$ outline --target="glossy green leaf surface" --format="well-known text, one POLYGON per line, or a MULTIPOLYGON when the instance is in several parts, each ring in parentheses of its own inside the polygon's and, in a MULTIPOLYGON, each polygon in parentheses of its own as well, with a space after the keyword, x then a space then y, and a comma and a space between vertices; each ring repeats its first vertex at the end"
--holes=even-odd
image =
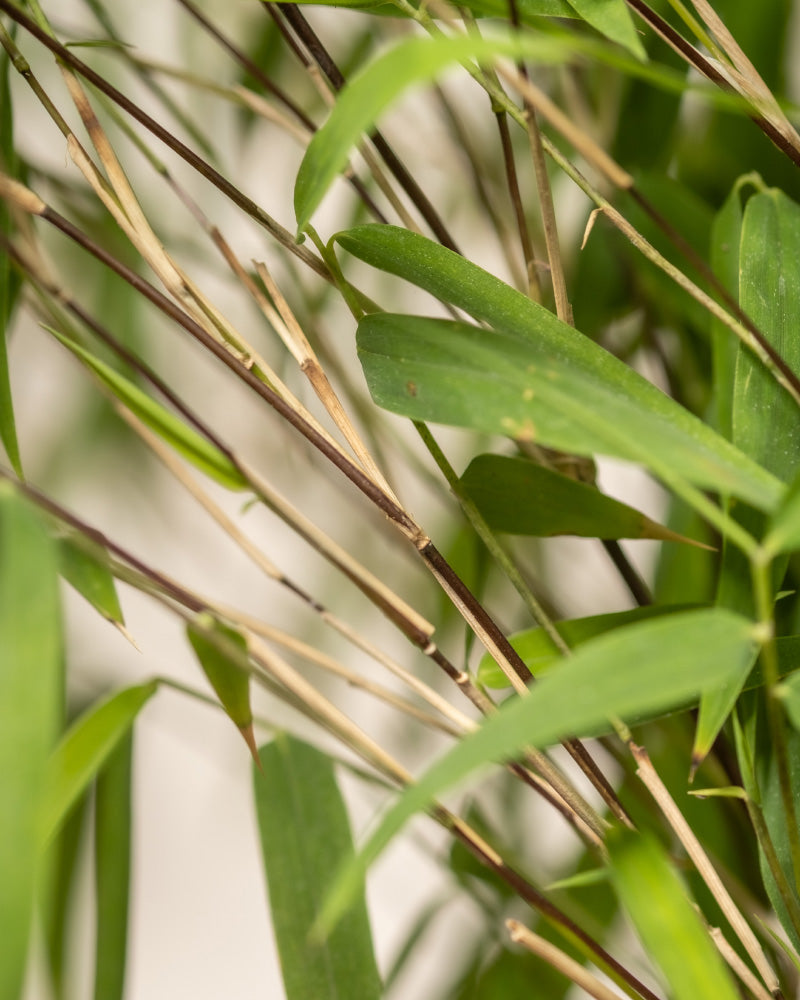
POLYGON ((342 1000, 348 996, 365 1000, 380 1000, 382 989, 372 949, 371 933, 364 894, 360 895, 352 909, 326 941, 319 943, 310 941, 310 932, 334 873, 354 856, 348 818, 330 758, 306 743, 281 733, 274 741, 260 749, 261 770, 253 769, 254 790, 260 839, 275 935, 288 1000, 342 1000))
POLYGON ((385 814, 354 863, 340 877, 326 903, 323 922, 329 928, 344 911, 369 866, 411 816, 430 806, 435 797, 489 762, 508 759, 529 746, 546 747, 566 737, 589 735, 602 729, 610 717, 627 717, 662 710, 698 695, 704 689, 720 683, 751 656, 754 644, 752 623, 722 608, 681 613, 635 624, 588 642, 536 684, 526 697, 509 700, 474 733, 466 737, 428 770, 385 814))
POLYGON ((670 864, 664 850, 651 835, 624 831, 609 839, 612 875, 622 902, 648 954, 661 969, 669 987, 669 995, 676 1000, 696 1000, 700 997, 713 997, 717 1000, 735 1000, 739 996, 728 971, 691 903, 677 874, 670 864))
POLYGON ((131 783, 132 779, 133 735, 130 728, 115 748, 98 774, 95 797, 95 881, 97 905, 94 1000, 122 1000, 124 994, 127 948, 131 858, 132 818, 131 783))
POLYGON ((633 508, 602 493, 596 488, 521 458, 484 454, 472 460, 460 479, 462 486, 492 530, 513 534, 539 536, 572 535, 605 539, 642 538, 675 540, 679 537, 633 508))
POLYGON ((410 416, 523 437, 534 433, 538 441, 581 454, 605 453, 644 464, 663 479, 677 473, 697 485, 736 495, 762 509, 773 510, 783 492, 779 481, 623 363, 539 305, 484 270, 426 238, 393 226, 369 225, 342 232, 335 238, 347 251, 382 271, 397 275, 492 326, 494 333, 439 321, 368 316, 363 321, 363 365, 378 404, 410 416), (564 414, 555 409, 563 402, 564 414))
POLYGON ((0 969, 0 1000, 18 1000, 23 981, 40 858, 39 824, 46 779, 47 759, 57 735, 63 700, 61 629, 56 548, 35 511, 7 483, 0 483, 0 785, 3 807, 0 812, 0 923, 2 930, 0 969))
POLYGON ((48 761, 47 774, 47 792, 45 800, 41 841, 50 839, 73 805, 98 773, 115 749, 129 732, 139 712, 159 687, 155 680, 147 683, 122 690, 81 715, 64 736, 48 761))
POLYGON ((236 725, 256 760, 257 754, 252 725, 253 721, 250 697, 250 677, 240 664, 246 660, 247 648, 244 638, 236 631, 215 621, 210 615, 201 615, 196 624, 187 625, 187 635, 199 662, 226 713, 236 725))
POLYGON ((61 574, 104 618, 115 623, 124 624, 124 619, 116 589, 114 578, 106 564, 86 551, 82 546, 68 536, 59 540, 59 563, 61 574))
POLYGON ((241 490, 247 488, 247 482, 229 459, 212 444, 145 393, 133 383, 79 345, 49 327, 49 331, 92 370, 106 387, 146 425, 202 472, 231 490, 241 490))
POLYGON ((453 321, 375 313, 360 320, 358 331, 359 355, 372 397, 378 405, 416 420, 460 426, 495 433, 581 455, 601 454, 641 464, 668 484, 680 477, 700 487, 735 494, 757 505, 773 507, 781 493, 780 483, 687 412, 603 351, 569 331, 572 349, 558 351, 546 338, 526 339, 504 330, 491 332, 453 321), (589 369, 589 354, 597 367, 589 369))

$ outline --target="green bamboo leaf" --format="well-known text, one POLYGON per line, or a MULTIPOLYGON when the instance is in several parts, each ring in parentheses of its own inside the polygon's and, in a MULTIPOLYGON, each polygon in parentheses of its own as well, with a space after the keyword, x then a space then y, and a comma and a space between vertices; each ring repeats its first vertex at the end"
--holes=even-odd
POLYGON ((572 535, 605 539, 644 538, 677 541, 689 541, 655 522, 633 508, 602 493, 596 488, 521 458, 484 454, 473 459, 460 479, 462 486, 492 530, 511 534, 541 536, 572 535))
MULTIPOLYGON (((577 18, 577 12, 564 0, 518 0, 517 7, 518 14, 522 23, 533 24, 541 17, 577 18)), ((301 5, 316 6, 332 6, 365 11, 370 13, 400 17, 407 16, 395 3, 376 0, 300 0, 301 5)), ((469 0, 463 5, 478 17, 498 17, 507 18, 509 9, 503 0, 469 0)), ((427 11, 431 16, 436 17, 435 11, 427 11)), ((277 0, 281 4, 291 0, 277 0)))
POLYGON ((0 791, 2 798, 0 817, 0 923, 2 934, 0 969, 0 1000, 17 1000, 21 993, 40 859, 38 831, 46 777, 47 759, 57 735, 62 705, 62 657, 57 558, 55 548, 36 512, 6 483, 0 483, 0 791))
POLYGON ((86 364, 117 398, 138 418, 198 469, 230 490, 244 490, 249 485, 237 468, 221 451, 128 380, 88 351, 50 327, 45 326, 61 343, 86 364))
POLYGON ((58 542, 60 572, 70 585, 88 601, 104 618, 113 623, 124 625, 124 619, 116 589, 114 578, 106 564, 86 551, 80 544, 70 537, 63 537, 58 542))
POLYGON ((309 933, 333 874, 354 855, 346 809, 337 785, 331 760, 316 749, 288 735, 282 734, 260 750, 261 771, 254 768, 254 794, 272 918, 288 1000, 341 1000, 345 997, 376 1000, 383 994, 375 962, 365 898, 361 893, 355 906, 325 943, 311 943, 309 933))
POLYGON ((132 729, 128 729, 98 774, 95 798, 95 845, 96 937, 94 1000, 122 1000, 125 982, 130 879, 132 819, 131 792, 133 745, 132 729))
MULTIPOLYGON (((7 342, 13 310, 19 286, 12 273, 10 256, 0 251, 0 439, 16 475, 23 479, 22 468, 15 423, 8 362, 7 342)), ((19 174, 19 160, 14 147, 13 134, 13 112, 9 85, 10 59, 4 48, 0 53, 0 108, 4 109, 0 117, 0 169, 9 176, 17 178, 19 174)), ((11 214, 5 201, 0 198, 0 235, 10 239, 12 229, 11 214)))
MULTIPOLYGON (((797 318, 800 313, 800 206, 776 188, 752 195, 745 206, 741 229, 739 293, 741 305, 793 371, 800 371, 800 339, 796 336, 797 318)), ((740 345, 737 356, 732 421, 734 443, 784 482, 793 480, 800 467, 800 437, 796 434, 798 406, 749 350, 740 345)))
POLYGON ((542 325, 524 337, 504 329, 491 332, 464 323, 383 313, 365 316, 359 324, 357 338, 359 354, 372 397, 382 407, 420 421, 451 424, 534 442, 579 455, 607 455, 643 465, 668 485, 681 478, 701 488, 733 494, 767 510, 775 507, 784 489, 778 481, 683 408, 612 357, 565 325, 551 341, 542 325))
POLYGON ((383 112, 409 87, 431 81, 451 65, 470 60, 486 63, 499 56, 535 58, 539 63, 564 61, 574 50, 564 40, 551 36, 517 34, 500 38, 486 39, 476 35, 456 37, 412 38, 398 44, 355 75, 341 92, 327 120, 311 139, 300 166, 295 183, 294 203, 298 232, 303 231, 336 177, 345 166, 351 151, 364 133, 369 131, 383 112))
POLYGON ((158 681, 151 681, 118 692, 81 715, 65 734, 48 761, 46 793, 43 819, 39 841, 49 842, 71 808, 130 730, 139 712, 157 690, 158 681))
POLYGON ((627 717, 661 711, 698 695, 704 689, 718 684, 752 655, 754 625, 745 618, 720 608, 677 614, 635 624, 590 641, 537 683, 526 697, 509 700, 474 733, 466 737, 428 770, 417 783, 409 787, 385 814, 357 858, 340 875, 326 901, 317 929, 328 931, 345 911, 369 866, 412 815, 429 807, 436 796, 492 761, 505 760, 521 753, 526 746, 546 747, 566 737, 585 736, 601 731, 609 717, 627 717))
MULTIPOLYGON (((775 189, 760 190, 749 198, 742 214, 738 255, 738 288, 740 304, 794 371, 800 370, 800 346, 795 335, 796 318, 800 313, 800 275, 796 272, 800 254, 800 206, 775 189)), ((800 440, 795 432, 798 418, 797 405, 747 348, 737 345, 732 396, 731 430, 733 443, 784 482, 791 482, 800 467, 800 440)), ((701 701, 693 757, 693 767, 705 758, 740 694, 749 671, 745 669, 739 677, 731 677, 727 685, 717 691, 709 691, 701 701)), ((749 568, 741 553, 728 544, 724 546, 717 602, 746 615, 752 611, 752 599, 749 568)), ((753 535, 762 535, 765 523, 761 514, 746 510, 733 513, 753 535)), ((727 207, 726 239, 736 239, 736 203, 727 207)), ((785 570, 785 561, 780 560, 774 574, 777 587, 785 570)), ((753 178, 742 178, 735 187, 733 197, 737 198, 744 183, 756 183, 753 178)), ((727 264, 728 278, 732 281, 733 258, 727 264)))
POLYGON ((247 663, 247 645, 243 637, 235 630, 218 622, 208 613, 197 616, 196 623, 187 625, 187 635, 202 668, 218 697, 223 708, 240 731, 255 761, 258 762, 258 752, 255 742, 250 696, 250 674, 243 668, 247 663))
MULTIPOLYGON (((571 650, 594 638, 623 627, 653 618, 689 610, 689 606, 683 605, 660 606, 653 605, 624 611, 555 622, 555 628, 571 650)), ((538 627, 513 634, 509 640, 535 678, 561 661, 564 656, 555 647, 547 632, 538 627)), ((477 670, 478 681, 485 686, 499 689, 509 687, 511 683, 490 654, 485 653, 479 662, 477 670)))
POLYGON ((581 18, 610 40, 625 48, 642 61, 646 61, 647 55, 643 45, 638 35, 632 18, 624 0, 568 0, 569 4, 581 18))
POLYGON ((786 553, 797 550, 800 546, 800 472, 795 478, 787 492, 782 503, 775 512, 769 523, 767 532, 762 545, 767 553, 771 558, 780 553, 786 553))
POLYGON ((736 1000, 739 994, 675 870, 670 864, 663 849, 651 835, 616 830, 608 842, 611 859, 611 872, 623 905, 627 911, 647 953, 661 968, 674 1000, 697 1000, 702 996, 717 1000, 736 1000))

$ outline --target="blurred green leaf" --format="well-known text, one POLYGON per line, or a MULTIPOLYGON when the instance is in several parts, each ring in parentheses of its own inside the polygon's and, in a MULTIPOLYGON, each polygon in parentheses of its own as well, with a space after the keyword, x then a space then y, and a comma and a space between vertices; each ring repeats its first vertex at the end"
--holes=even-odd
MULTIPOLYGON (((10 257, 4 250, 0 250, 0 438, 13 469, 19 477, 23 478, 22 468, 13 409, 7 346, 11 318, 19 287, 18 283, 13 280, 10 257)), ((0 170, 14 178, 19 178, 19 160, 14 146, 13 129, 13 108, 9 86, 10 59, 3 48, 0 52, 0 130, 0 170)), ((12 231, 12 221, 10 212, 5 200, 0 199, 0 236, 10 238, 12 231)))
POLYGON ((662 847, 651 835, 618 830, 609 839, 608 845, 611 857, 611 869, 623 906, 627 911, 647 953, 661 969, 670 988, 670 996, 677 1000, 698 1000, 701 996, 718 1000, 735 1000, 739 995, 720 956, 692 905, 678 876, 669 863, 662 847))
POLYGON ((775 512, 768 525, 768 529, 763 541, 763 546, 769 555, 773 556, 783 552, 790 552, 800 548, 800 473, 798 473, 786 494, 784 500, 775 512))
POLYGON ((510 36, 486 39, 476 35, 468 36, 406 39, 380 56, 352 78, 341 92, 327 120, 311 139, 297 174, 294 201, 298 232, 302 233, 336 177, 345 166, 352 150, 364 133, 369 131, 383 112, 410 86, 428 83, 454 63, 473 60, 485 64, 500 56, 535 58, 538 63, 563 62, 575 50, 562 38, 554 36, 518 34, 510 36))
POLYGON ((2 931, 0 970, 0 1000, 18 1000, 21 992, 41 857, 39 831, 48 757, 57 735, 63 697, 61 630, 56 549, 35 511, 6 483, 0 483, 0 793, 0 927, 2 931))
POLYGON ((71 808, 130 730, 139 712, 159 687, 155 680, 117 692, 98 705, 92 707, 79 717, 63 737, 48 761, 46 794, 39 841, 47 842, 55 833, 71 808))
POLYGON ((106 564, 91 554, 71 537, 59 538, 59 565, 62 576, 107 620, 119 624, 124 624, 124 619, 117 593, 114 578, 106 564))
POLYGON ((250 675, 242 666, 247 657, 247 643, 237 631, 218 622, 209 614, 200 614, 195 623, 187 625, 187 633, 190 643, 205 674, 220 700, 222 707, 241 733, 256 763, 258 762, 258 752, 253 731, 253 718, 250 699, 250 675))
POLYGON ((617 43, 643 61, 647 59, 647 54, 636 30, 633 20, 624 0, 568 0, 569 4, 579 16, 608 39, 617 43))
MULTIPOLYGON (((658 606, 652 605, 631 610, 554 622, 556 630, 570 648, 575 648, 594 638, 622 627, 649 619, 690 609, 687 605, 658 606)), ((510 636, 511 643, 535 678, 564 658, 555 647, 547 632, 537 627, 515 633, 510 636)), ((478 664, 477 677, 480 683, 490 688, 506 688, 511 683, 489 653, 485 653, 478 664)))
POLYGON ((125 986, 130 882, 132 819, 131 792, 133 745, 133 732, 129 728, 107 759, 97 778, 95 800, 95 847, 96 937, 94 1000, 122 1000, 125 986))
POLYGON ((248 484, 240 472, 226 456, 196 431, 189 427, 127 379, 86 350, 50 327, 45 328, 90 368, 107 388, 139 419, 197 468, 230 490, 245 490, 248 484))
POLYGON ((253 769, 255 800, 274 931, 276 936, 287 1000, 340 1000, 347 996, 363 1000, 378 1000, 383 993, 374 957, 365 898, 362 893, 353 909, 324 943, 313 943, 308 936, 334 872, 352 858, 353 850, 347 813, 335 779, 331 760, 313 747, 282 733, 260 750, 261 770, 253 769))
POLYGON ((534 686, 526 697, 508 700, 494 715, 442 757, 390 807, 354 862, 344 868, 326 900, 320 924, 328 929, 335 925, 361 883, 368 867, 413 814, 429 807, 435 797, 486 764, 518 755, 526 746, 545 747, 563 738, 590 735, 605 727, 608 719, 664 710, 687 699, 720 682, 753 654, 753 624, 742 617, 719 608, 678 614, 628 626, 587 643, 534 686))
POLYGON ((473 459, 461 478, 461 484, 492 530, 518 535, 550 536, 557 535, 572 535, 604 539, 645 538, 678 541, 686 541, 633 508, 602 493, 596 488, 522 458, 485 454, 473 459))

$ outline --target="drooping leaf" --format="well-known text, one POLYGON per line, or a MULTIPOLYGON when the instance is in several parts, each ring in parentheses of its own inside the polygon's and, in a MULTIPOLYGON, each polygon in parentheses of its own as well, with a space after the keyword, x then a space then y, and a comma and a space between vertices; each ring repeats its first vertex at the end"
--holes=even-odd
POLYGON ((484 454, 473 459, 461 478, 461 484, 489 526, 494 530, 511 534, 541 536, 572 535, 605 539, 642 538, 686 541, 633 508, 604 494, 596 488, 521 458, 484 454))
POLYGON ((566 737, 585 736, 601 730, 609 717, 625 717, 659 711, 698 695, 704 689, 718 684, 753 654, 753 623, 721 608, 682 613, 639 623, 590 641, 537 683, 526 697, 509 700, 474 733, 465 738, 431 767, 417 783, 410 786, 385 814, 357 858, 341 874, 327 899, 319 925, 329 930, 346 909, 368 867, 413 814, 429 807, 435 797, 489 762, 509 759, 529 746, 544 747, 566 737))
MULTIPOLYGON (((19 287, 12 274, 10 257, 6 252, 0 252, 0 441, 16 474, 23 479, 22 468, 13 409, 7 346, 10 323, 19 287)), ((14 146, 13 129, 13 111, 9 85, 10 59, 4 48, 0 53, 0 106, 3 110, 0 116, 0 170, 14 178, 18 177, 19 160, 14 146)), ((0 198, 0 234, 6 238, 11 237, 12 223, 10 211, 5 201, 0 198)))
POLYGON ((0 969, 0 1000, 18 1000, 22 987, 40 858, 39 822, 46 779, 47 758, 55 740, 63 707, 62 653, 57 558, 54 545, 35 511, 6 483, 0 483, 0 789, 3 798, 0 813, 0 926, 2 930, 0 969))
POLYGON ((354 855, 346 809, 337 785, 331 760, 314 747, 281 733, 274 741, 260 749, 261 770, 254 767, 253 778, 261 847, 268 886, 271 913, 281 964, 287 1000, 341 1000, 345 997, 376 1000, 383 994, 374 956, 365 898, 362 893, 353 909, 324 943, 313 943, 309 935, 333 874, 354 855))
POLYGON ((46 327, 61 343, 86 364, 118 399, 139 419, 197 468, 227 488, 233 490, 247 489, 247 482, 239 471, 224 454, 192 428, 188 426, 123 376, 82 347, 50 327, 46 327))
POLYGON ((601 454, 641 464, 669 485, 681 478, 699 487, 734 494, 768 510, 775 505, 782 492, 781 484, 704 424, 635 373, 567 327, 551 340, 541 326, 529 330, 527 338, 506 330, 489 332, 466 324, 422 317, 379 314, 364 316, 358 327, 358 351, 372 397, 378 405, 416 420, 455 425, 495 433, 581 455, 601 454))
POLYGON ((50 839, 74 804, 130 730, 139 712, 159 687, 157 681, 150 681, 118 692, 80 716, 64 736, 48 761, 43 821, 39 841, 50 839))
POLYGON ((612 875, 624 907, 627 911, 648 955, 660 966, 669 987, 669 995, 676 1000, 695 1000, 699 997, 713 997, 722 1000, 735 1000, 739 995, 723 961, 691 903, 677 874, 668 861, 664 850, 652 835, 619 830, 609 841, 612 875))
POLYGON ((250 699, 250 676, 242 667, 242 663, 246 662, 247 648, 245 640, 237 631, 214 620, 211 615, 199 615, 196 623, 187 625, 187 635, 202 668, 218 697, 225 711, 237 727, 244 739, 255 761, 258 762, 258 754, 253 731, 253 718, 250 699))
POLYGON ((638 35, 629 10, 623 0, 568 0, 569 4, 581 18, 606 37, 624 47, 639 59, 646 60, 647 56, 643 45, 638 35))
POLYGON ((124 624, 124 619, 117 593, 114 578, 106 564, 89 554, 87 550, 69 536, 59 539, 59 562, 61 574, 104 618, 117 624, 124 624))
POLYGON ((132 776, 133 740, 132 730, 128 729, 98 774, 95 798, 95 878, 97 907, 94 1000, 122 1000, 124 992, 127 950, 132 828, 131 784, 132 776))

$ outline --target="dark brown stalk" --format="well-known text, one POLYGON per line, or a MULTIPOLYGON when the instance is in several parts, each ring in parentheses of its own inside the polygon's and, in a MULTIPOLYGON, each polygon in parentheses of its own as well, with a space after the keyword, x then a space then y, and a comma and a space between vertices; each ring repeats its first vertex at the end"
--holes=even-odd
POLYGON ((293 235, 208 163, 145 112, 137 105, 76 56, 72 50, 64 46, 50 36, 8 0, 0 0, 0 9, 32 35, 61 61, 89 82, 148 130, 273 236, 283 246, 326 280, 331 280, 327 269, 322 261, 304 246, 297 244, 293 235))
MULTIPOLYGON (((414 545, 426 566, 449 594, 456 596, 456 604, 470 625, 490 638, 495 650, 505 657, 523 679, 530 678, 530 672, 492 618, 405 510, 388 497, 358 466, 340 452, 273 390, 237 359, 173 302, 143 278, 115 258, 68 220, 46 204, 38 214, 107 266, 184 329, 232 371, 344 474, 414 545)), ((616 794, 586 750, 578 741, 570 741, 565 746, 616 816, 626 823, 630 821, 616 794)), ((445 659, 428 634, 394 608, 381 603, 382 609, 393 623, 419 648, 443 667, 445 659)), ((450 665, 463 689, 462 673, 450 665)), ((234 456, 234 466, 247 476, 234 456)), ((373 600, 378 596, 366 593, 373 600)))
POLYGON ((613 540, 602 540, 603 547, 616 568, 632 596, 639 606, 647 606, 653 604, 653 597, 644 581, 629 560, 617 541, 613 540))
MULTIPOLYGON (((642 0, 626 0, 629 6, 671 47, 699 72, 727 93, 737 94, 736 90, 732 87, 724 76, 693 46, 642 0)), ((789 143, 785 139, 769 120, 755 111, 747 115, 780 150, 792 160, 796 165, 800 167, 800 152, 789 143)))
MULTIPOLYGON (((291 98, 280 88, 272 82, 259 66, 212 24, 191 0, 176 0, 195 19, 212 38, 221 46, 255 79, 284 106, 291 111, 312 135, 316 130, 315 124, 291 98)), ((352 174, 348 174, 347 179, 377 221, 384 223, 388 221, 372 198, 360 178, 352 174)))
POLYGON ((469 850, 471 854, 507 884, 527 903, 580 947, 595 956, 599 968, 603 968, 625 983, 646 1000, 658 1000, 657 996, 628 970, 604 950, 601 946, 540 892, 522 875, 503 861, 498 854, 455 816, 440 805, 433 809, 431 815, 469 850))
MULTIPOLYGON (((377 128, 370 135, 373 145, 390 171, 416 207, 442 245, 456 252, 461 253, 436 210, 422 189, 377 128)), ((281 16, 290 24, 334 89, 337 93, 345 84, 345 78, 304 16, 294 4, 275 4, 262 0, 262 4, 280 26, 281 16)))

